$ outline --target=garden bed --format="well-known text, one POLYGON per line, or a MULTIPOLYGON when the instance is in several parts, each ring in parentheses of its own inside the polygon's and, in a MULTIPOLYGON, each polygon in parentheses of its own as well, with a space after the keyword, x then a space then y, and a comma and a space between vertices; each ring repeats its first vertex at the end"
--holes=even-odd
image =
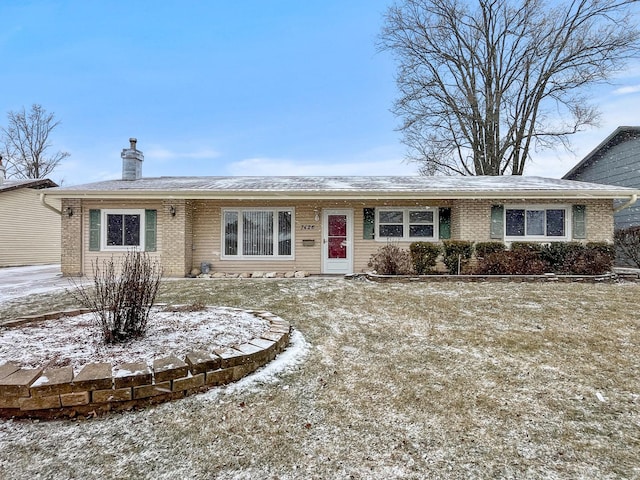
POLYGON ((128 409, 175 399, 240 379, 275 358, 289 344, 290 324, 271 313, 237 309, 208 307, 194 312, 187 309, 156 309, 151 318, 149 332, 145 338, 120 345, 107 347, 91 336, 92 322, 89 313, 82 309, 21 318, 3 325, 0 337, 0 415, 7 417, 36 417, 45 418, 82 415, 96 415, 107 411, 128 409))

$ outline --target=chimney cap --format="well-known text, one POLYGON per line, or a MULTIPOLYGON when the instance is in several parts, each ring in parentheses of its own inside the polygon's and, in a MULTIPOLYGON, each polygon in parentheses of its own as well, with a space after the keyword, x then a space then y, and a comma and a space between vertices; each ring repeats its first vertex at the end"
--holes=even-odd
POLYGON ((129 139, 130 143, 130 147, 132 150, 136 150, 136 147, 137 139, 133 137, 132 137, 129 139))

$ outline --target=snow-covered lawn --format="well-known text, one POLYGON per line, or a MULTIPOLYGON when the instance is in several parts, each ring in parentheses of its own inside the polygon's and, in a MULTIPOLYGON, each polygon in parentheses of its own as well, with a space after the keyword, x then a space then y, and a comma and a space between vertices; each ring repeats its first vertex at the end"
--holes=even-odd
MULTIPOLYGON (((202 303, 271 311, 294 325, 293 345, 272 364, 236 384, 137 412, 114 414, 98 419, 54 422, 0 421, 0 478, 147 478, 244 479, 371 478, 640 478, 640 284, 378 284, 338 279, 266 280, 174 281, 164 283, 159 301, 176 304, 202 303)), ((28 309, 74 304, 64 290, 49 294, 5 301, 0 306, 0 316, 9 317, 28 309)))

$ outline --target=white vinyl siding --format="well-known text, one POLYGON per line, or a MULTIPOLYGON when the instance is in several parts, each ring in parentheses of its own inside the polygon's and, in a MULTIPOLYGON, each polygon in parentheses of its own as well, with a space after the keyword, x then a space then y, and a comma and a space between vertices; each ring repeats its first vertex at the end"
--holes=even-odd
MULTIPOLYGON (((0 192, 0 250, 0 267, 47 264, 61 263, 61 216, 41 205, 40 194, 44 191, 30 188, 21 188, 12 190, 0 192)), ((47 198, 47 202, 60 210, 60 200, 47 198)))

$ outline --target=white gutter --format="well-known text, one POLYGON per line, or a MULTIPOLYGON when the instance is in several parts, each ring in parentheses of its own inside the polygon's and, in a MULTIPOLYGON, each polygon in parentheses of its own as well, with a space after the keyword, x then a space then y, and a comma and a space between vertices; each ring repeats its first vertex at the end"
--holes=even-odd
POLYGON ((62 216, 62 211, 57 209, 51 205, 45 202, 45 193, 40 193, 40 201, 42 205, 56 213, 62 216))
POLYGON ((627 202, 621 205, 614 209, 614 213, 617 213, 629 207, 634 204, 637 200, 637 194, 633 194, 627 202))

